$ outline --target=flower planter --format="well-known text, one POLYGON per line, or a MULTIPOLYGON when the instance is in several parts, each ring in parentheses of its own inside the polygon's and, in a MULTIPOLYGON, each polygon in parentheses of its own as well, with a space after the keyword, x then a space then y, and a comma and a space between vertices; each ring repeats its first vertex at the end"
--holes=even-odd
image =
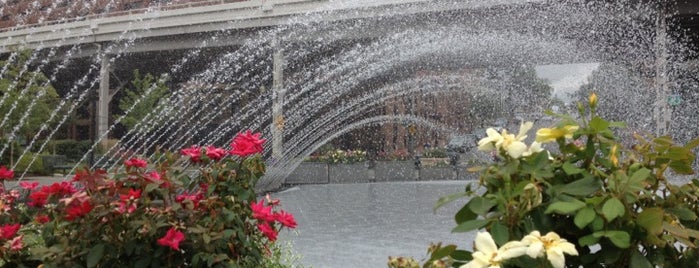
POLYGON ((420 180, 453 180, 457 179, 456 170, 451 167, 433 167, 429 168, 420 168, 419 173, 420 180))
POLYGON ((450 159, 448 158, 420 158, 421 167, 423 168, 442 167, 446 167, 450 166, 450 159))
POLYGON ((285 179, 285 184, 320 184, 329 182, 328 178, 328 164, 321 162, 303 162, 285 179))
POLYGON ((328 183, 354 183, 369 182, 373 180, 373 176, 371 176, 369 170, 364 162, 360 163, 338 164, 328 164, 328 183))
POLYGON ((418 172, 415 165, 414 161, 376 161, 374 169, 375 175, 375 181, 379 182, 388 181, 413 181, 418 180, 418 172))

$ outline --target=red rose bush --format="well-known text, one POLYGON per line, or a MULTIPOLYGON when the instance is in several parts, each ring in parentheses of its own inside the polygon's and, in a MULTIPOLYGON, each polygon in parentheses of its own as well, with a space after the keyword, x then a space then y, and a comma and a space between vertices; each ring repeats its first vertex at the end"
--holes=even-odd
MULTIPOLYGON (((43 186, 34 183, 21 182, 18 189, 8 190, 3 187, 0 193, 0 265, 14 267, 124 267, 268 267, 272 247, 281 228, 295 228, 297 224, 293 216, 287 212, 279 209, 279 201, 269 197, 258 199, 254 189, 256 182, 265 173, 265 166, 260 156, 264 140, 248 131, 235 137, 229 150, 212 146, 192 147, 181 150, 181 156, 167 153, 164 159, 149 163, 146 159, 132 158, 124 162, 124 169, 109 174, 102 170, 81 170, 71 180, 43 186), (197 176, 179 168, 183 159, 199 166, 197 176)), ((10 179, 14 176, 11 170, 0 166, 0 179, 10 179)))

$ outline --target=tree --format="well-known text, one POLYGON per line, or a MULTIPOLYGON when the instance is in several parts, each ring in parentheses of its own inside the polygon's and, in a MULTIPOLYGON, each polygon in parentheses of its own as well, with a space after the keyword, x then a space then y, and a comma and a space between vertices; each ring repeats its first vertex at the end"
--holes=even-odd
MULTIPOLYGON (((157 114, 163 108, 160 104, 162 100, 166 99, 169 95, 169 89, 164 79, 156 79, 152 74, 140 75, 139 70, 134 70, 134 78, 131 83, 131 87, 126 89, 125 96, 119 102, 119 108, 126 113, 133 105, 133 109, 122 119, 120 123, 130 130, 131 130, 150 113, 157 114)), ((148 126, 151 128, 164 122, 155 122, 156 118, 150 118, 148 126)), ((150 130, 148 127, 139 129, 144 132, 150 130)))
POLYGON ((26 138, 31 138, 48 119, 52 111, 56 108, 59 96, 56 91, 51 85, 49 80, 40 70, 34 70, 29 61, 32 53, 30 50, 25 50, 18 53, 14 60, 0 61, 0 70, 7 69, 0 77, 0 118, 4 119, 7 115, 7 120, 0 128, 1 135, 12 133, 14 127, 20 124, 20 121, 28 109, 30 112, 16 134, 20 135, 26 138), (30 103, 34 100, 34 104, 30 103))

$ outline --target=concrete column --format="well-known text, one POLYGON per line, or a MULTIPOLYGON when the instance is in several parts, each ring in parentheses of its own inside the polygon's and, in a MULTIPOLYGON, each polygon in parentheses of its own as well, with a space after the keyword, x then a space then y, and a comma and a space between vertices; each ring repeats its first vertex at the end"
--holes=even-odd
POLYGON ((284 58, 283 53, 278 39, 274 39, 272 45, 274 51, 273 58, 273 76, 272 99, 272 115, 273 123, 271 127, 272 139, 272 156, 276 159, 281 158, 283 153, 283 132, 285 120, 283 113, 283 103, 285 95, 285 90, 283 82, 283 76, 284 58))
MULTIPOLYGON (((109 125, 109 103, 111 100, 109 89, 110 80, 109 76, 110 64, 110 59, 106 54, 102 59, 101 63, 100 76, 100 82, 98 95, 97 110, 97 130, 95 134, 95 139, 98 139, 107 132, 109 125)), ((101 143, 106 148, 107 137, 104 137, 101 143)))
POLYGON ((669 55, 667 46, 668 44, 667 21, 667 7, 663 5, 660 8, 656 22, 656 35, 655 46, 656 52, 655 73, 654 85, 656 92, 656 103, 654 107, 654 117, 656 125, 656 135, 660 136, 669 134, 671 119, 671 110, 668 103, 668 98, 670 91, 668 80, 668 61, 669 55))

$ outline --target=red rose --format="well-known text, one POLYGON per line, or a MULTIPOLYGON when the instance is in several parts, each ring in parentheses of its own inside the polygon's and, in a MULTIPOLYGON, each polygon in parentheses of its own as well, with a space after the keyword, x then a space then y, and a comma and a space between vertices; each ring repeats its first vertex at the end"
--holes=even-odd
POLYGON ((192 146, 192 147, 184 149, 181 150, 181 154, 185 156, 188 156, 192 162, 200 162, 201 152, 201 151, 200 147, 196 146, 192 146))
POLYGON ((14 171, 8 169, 4 166, 0 167, 0 179, 13 179, 14 177, 14 171))
POLYGON ((272 207, 270 206, 265 206, 264 204, 264 200, 260 200, 258 203, 254 203, 250 204, 251 209, 253 213, 253 217, 258 220, 269 222, 274 221, 275 219, 274 215, 272 213, 272 207))
POLYGON ((265 222, 266 223, 261 223, 257 224, 258 229, 271 241, 276 241, 278 233, 277 232, 273 227, 271 227, 269 223, 265 222))
POLYGON ((254 154, 263 152, 262 144, 264 144, 265 140, 260 138, 261 133, 252 134, 249 130, 244 133, 238 134, 233 140, 231 144, 232 149, 229 153, 233 155, 237 155, 243 157, 254 154))
POLYGON ((207 146, 206 149, 206 156, 211 159, 215 161, 217 161, 221 159, 226 155, 226 151, 225 150, 221 148, 217 148, 214 146, 207 146))
POLYGON ((13 238, 16 234, 20 228, 22 226, 19 224, 6 224, 2 226, 0 226, 0 239, 4 240, 8 240, 13 238))
POLYGON ((147 166, 147 162, 145 160, 137 158, 132 158, 123 163, 128 167, 135 167, 144 168, 147 166))
POLYGON ((294 228, 298 225, 297 224, 292 214, 286 212, 282 210, 282 211, 279 212, 274 214, 275 219, 284 226, 288 227, 289 228, 294 228))
POLYGON ((179 250, 179 244, 183 239, 184 241, 184 235, 182 232, 178 231, 173 227, 171 227, 167 232, 165 236, 157 240, 157 243, 162 246, 167 246, 175 250, 179 250))

